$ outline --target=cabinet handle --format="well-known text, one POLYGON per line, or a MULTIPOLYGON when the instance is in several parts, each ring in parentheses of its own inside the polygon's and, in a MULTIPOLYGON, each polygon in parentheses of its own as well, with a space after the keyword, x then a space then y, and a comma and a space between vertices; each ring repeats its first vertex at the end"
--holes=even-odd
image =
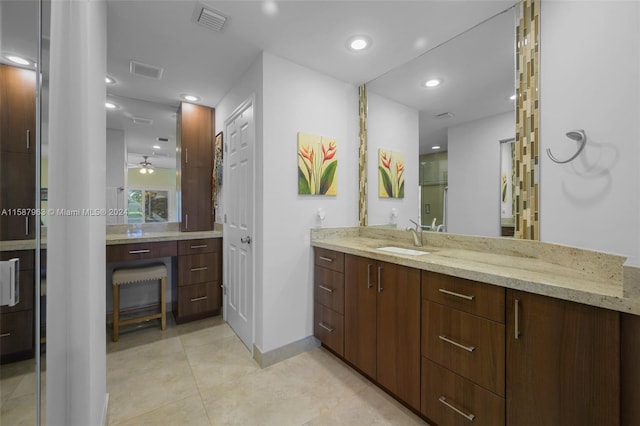
POLYGON ((185 148, 185 164, 189 163, 188 162, 188 148, 185 148))
POLYGON ((519 305, 520 301, 519 299, 515 299, 514 304, 514 314, 515 328, 514 326, 515 334, 515 339, 519 339, 519 337, 521 334, 519 330, 519 305))
POLYGON ((30 148, 30 129, 27 129, 26 132, 26 147, 28 151, 30 148))
POLYGON ((8 337, 11 336, 11 333, 9 332, 1 334, 0 333, 0 338, 8 337))
POLYGON ((193 302, 207 299, 209 297, 207 296, 201 296, 203 297, 190 298, 191 302, 193 302))
POLYGON ((330 288, 326 287, 322 285, 319 285, 319 288, 327 292, 332 293, 333 293, 334 290, 330 288))
POLYGON ((373 284, 371 284, 371 269, 372 265, 370 264, 368 264, 367 273, 367 288, 369 289, 373 287, 373 284))
POLYGON ((185 213, 185 229, 188 229, 188 215, 189 214, 185 213))
POLYGON ((454 341, 442 335, 439 335, 439 338, 444 341, 458 347, 468 351, 472 353, 475 349, 475 346, 467 346, 454 341))
POLYGON ((201 271, 206 270, 209 268, 205 266, 206 267, 203 267, 191 268, 191 272, 201 271))
POLYGON ((326 330, 330 333, 333 333, 334 329, 327 326, 322 322, 319 322, 318 325, 322 328, 326 330))
POLYGON ((129 254, 135 254, 148 253, 151 251, 148 249, 143 249, 139 250, 131 250, 130 249, 129 254))
POLYGON ((444 289, 440 288, 439 291, 440 292, 449 295, 461 298, 468 300, 474 300, 475 296, 471 295, 471 296, 458 293, 454 292, 444 289))
POLYGON ((383 269, 383 267, 382 266, 378 266, 378 291, 380 294, 383 290, 381 279, 381 272, 383 269))
POLYGON ((29 235, 29 217, 27 216, 25 216, 25 235, 29 235))
POLYGON ((206 244, 202 245, 191 245, 191 249, 195 249, 206 248, 209 246, 206 244))
POLYGON ((445 396, 441 396, 439 399, 440 402, 449 408, 467 419, 467 420, 472 421, 474 420, 475 416, 474 414, 469 414, 465 413, 448 402, 445 396))
POLYGON ((326 257, 322 256, 320 256, 319 259, 327 262, 333 262, 333 259, 331 258, 326 257))

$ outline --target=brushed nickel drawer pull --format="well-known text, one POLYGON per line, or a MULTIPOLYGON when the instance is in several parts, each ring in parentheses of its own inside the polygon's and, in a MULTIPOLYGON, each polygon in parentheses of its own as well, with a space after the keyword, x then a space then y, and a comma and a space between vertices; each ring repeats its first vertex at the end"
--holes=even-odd
POLYGON ((319 288, 327 292, 332 293, 333 293, 334 290, 330 288, 326 287, 322 285, 319 285, 319 288))
POLYGON ((0 338, 7 337, 11 336, 11 333, 10 332, 6 333, 0 334, 0 338))
POLYGON ((440 292, 445 294, 450 295, 468 300, 474 300, 475 296, 471 295, 473 296, 464 295, 459 293, 457 293, 444 289, 440 288, 439 290, 440 292))
POLYGON ((30 129, 27 129, 26 132, 26 147, 28 151, 30 148, 30 129))
POLYGON ((208 299, 208 296, 201 296, 203 297, 198 297, 190 299, 192 303, 193 302, 200 301, 200 300, 204 300, 208 299))
POLYGON ((467 419, 467 420, 472 421, 474 420, 475 416, 474 414, 467 414, 462 411, 451 404, 447 401, 446 397, 442 396, 439 399, 439 401, 449 408, 467 419))
POLYGON ((25 216, 25 235, 29 235, 29 217, 27 216, 25 216))
POLYGON ((330 333, 333 333, 334 329, 327 326, 322 322, 319 322, 318 325, 322 328, 326 330, 330 333))
POLYGON ((137 254, 148 253, 151 251, 148 249, 143 249, 139 250, 131 250, 130 249, 129 254, 137 254))
POLYGON ((206 248, 209 246, 206 244, 202 244, 204 245, 191 245, 191 249, 195 249, 206 248))
POLYGON ((331 258, 326 257, 322 256, 320 256, 319 259, 327 262, 333 262, 333 259, 331 258))
POLYGON ((382 266, 378 266, 378 292, 380 293, 384 290, 382 286, 381 277, 381 273, 383 269, 383 267, 382 266))
POLYGON ((472 353, 475 349, 475 347, 473 346, 466 346, 450 339, 445 336, 439 334, 439 338, 444 341, 458 347, 468 351, 472 353))
POLYGON ((206 270, 209 268, 205 266, 206 267, 203 267, 191 268, 191 272, 201 271, 206 270))

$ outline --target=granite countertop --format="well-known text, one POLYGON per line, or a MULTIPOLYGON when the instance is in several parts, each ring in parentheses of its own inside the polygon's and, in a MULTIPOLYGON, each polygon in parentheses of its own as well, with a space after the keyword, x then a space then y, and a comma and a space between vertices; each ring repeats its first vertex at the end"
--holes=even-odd
MULTIPOLYGON (((413 247, 411 235, 405 231, 358 228, 312 230, 311 242, 312 246, 365 257, 458 277, 600 307, 640 315, 640 297, 629 297, 624 290, 624 257, 546 243, 498 238, 469 237, 438 233, 425 233, 425 247, 413 247), (423 255, 400 254, 384 252, 376 249, 385 246, 393 246, 428 252, 423 255)), ((633 279, 637 274, 630 274, 633 279)))

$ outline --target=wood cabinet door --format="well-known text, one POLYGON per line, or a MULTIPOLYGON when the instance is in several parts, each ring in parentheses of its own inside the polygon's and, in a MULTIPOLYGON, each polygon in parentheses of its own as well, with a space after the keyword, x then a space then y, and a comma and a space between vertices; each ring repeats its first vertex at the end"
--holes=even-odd
MULTIPOLYGON (((0 151, 6 152, 35 154, 36 100, 36 75, 33 71, 3 64, 0 65, 0 151)), ((27 174, 23 168, 20 173, 27 174)))
POLYGON ((182 171, 182 185, 181 206, 182 212, 181 231, 185 232, 198 231, 204 231, 213 229, 213 223, 211 193, 211 175, 212 169, 202 168, 184 168, 182 171))
POLYGON ((21 240, 34 238, 35 234, 36 218, 34 214, 35 204, 35 156, 27 153, 0 152, 0 240, 21 240))
POLYGON ((182 168, 211 168, 213 165, 213 145, 214 113, 211 108, 183 102, 181 105, 179 119, 180 123, 179 130, 181 153, 181 164, 182 168))
POLYGON ((519 291, 507 290, 507 425, 618 425, 620 417, 620 369, 619 314, 613 311, 519 291))
POLYGON ((384 387, 417 410, 420 410, 420 314, 421 308, 420 285, 420 271, 416 269, 384 262, 377 262, 380 269, 380 279, 377 288, 377 381, 384 387))
POLYGON ((345 358, 359 369, 372 378, 376 378, 376 308, 377 286, 377 261, 351 255, 345 255, 345 302, 345 326, 345 358))

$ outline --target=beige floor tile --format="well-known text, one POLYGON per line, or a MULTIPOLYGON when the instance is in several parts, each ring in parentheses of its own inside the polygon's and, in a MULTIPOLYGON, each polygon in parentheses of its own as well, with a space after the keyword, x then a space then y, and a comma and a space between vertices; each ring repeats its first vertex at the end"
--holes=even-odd
POLYGON ((221 319, 216 323, 209 322, 210 326, 203 328, 191 330, 186 329, 180 330, 180 338, 185 349, 186 348, 193 348, 204 345, 216 343, 222 339, 235 336, 234 331, 221 319))
POLYGON ((0 409, 0 425, 23 426, 33 426, 35 423, 36 414, 35 409, 35 394, 31 394, 5 400, 7 401, 2 401, 2 405, 0 409))
POLYGON ((160 425, 173 426, 209 426, 209 419, 205 410, 200 396, 197 394, 166 405, 154 410, 128 419, 118 423, 110 423, 114 426, 156 426, 160 425))

